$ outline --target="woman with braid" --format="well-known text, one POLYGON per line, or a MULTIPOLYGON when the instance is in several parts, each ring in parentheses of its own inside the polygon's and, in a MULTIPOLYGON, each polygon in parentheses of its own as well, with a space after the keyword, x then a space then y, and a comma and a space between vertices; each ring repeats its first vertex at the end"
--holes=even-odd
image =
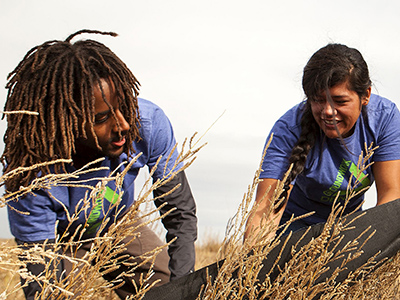
MULTIPOLYGON (((88 30, 83 30, 71 35, 64 41, 48 41, 30 50, 8 78, 8 94, 4 111, 36 111, 39 115, 13 114, 7 116, 8 126, 4 137, 5 149, 2 158, 7 173, 19 167, 29 167, 36 164, 61 159, 71 159, 73 163, 61 163, 53 167, 45 166, 22 173, 5 181, 7 193, 17 191, 20 187, 29 185, 35 178, 51 173, 70 173, 99 158, 105 158, 97 166, 102 168, 94 173, 90 172, 80 176, 77 180, 90 180, 84 183, 95 186, 99 181, 91 178, 106 178, 113 170, 124 171, 124 162, 129 161, 138 153, 143 153, 127 172, 122 186, 123 192, 118 208, 125 207, 117 213, 122 216, 134 203, 134 182, 140 168, 147 166, 153 169, 161 155, 153 180, 162 179, 164 173, 173 170, 178 154, 174 147, 176 143, 170 122, 161 109, 149 101, 138 98, 139 83, 124 63, 106 46, 94 40, 82 40, 71 42, 78 34, 87 33, 117 36, 113 33, 88 30)), ((101 203, 94 203, 89 216, 82 212, 70 227, 67 214, 73 215, 80 201, 90 189, 79 186, 55 186, 47 190, 37 190, 11 203, 8 211, 11 231, 18 244, 32 244, 56 240, 55 227, 58 234, 63 235, 67 229, 72 235, 78 226, 87 225, 82 240, 93 238, 101 226, 104 233, 111 224, 117 212, 112 206, 116 189, 115 181, 109 181, 101 203), (29 215, 22 215, 16 211, 29 212, 29 215)), ((160 284, 193 272, 195 255, 194 248, 197 232, 196 206, 184 172, 179 172, 171 181, 154 191, 154 196, 160 196, 180 184, 180 187, 170 194, 159 198, 154 202, 158 206, 166 202, 160 213, 175 209, 162 220, 167 232, 167 241, 177 238, 166 250, 157 256, 152 280, 161 280, 160 284)), ((144 226, 140 236, 127 246, 126 254, 134 258, 163 244, 152 231, 144 226)), ((129 277, 116 291, 122 299, 136 291, 129 277)), ((24 290, 27 299, 32 299, 41 286, 33 281, 24 290)), ((105 275, 105 279, 113 279, 128 268, 121 264, 118 270, 105 275)), ((147 264, 135 271, 135 281, 149 270, 147 264)), ((40 265, 29 265, 33 274, 39 274, 44 268, 40 265)), ((90 249, 90 242, 86 242, 80 249, 90 249)), ((63 271, 66 266, 60 265, 57 270, 63 271)))
MULTIPOLYGON (((377 191, 377 205, 400 198, 400 114, 395 104, 387 99, 371 93, 371 82, 367 65, 359 51, 340 44, 329 44, 316 52, 310 59, 304 69, 302 83, 306 99, 285 113, 275 124, 272 129, 273 137, 263 162, 256 197, 257 208, 247 225, 246 237, 259 226, 263 216, 271 207, 271 198, 279 180, 283 179, 291 164, 292 169, 285 183, 285 189, 280 198, 284 198, 283 202, 275 207, 272 217, 276 225, 282 225, 293 216, 297 217, 312 212, 311 216, 293 222, 288 230, 293 231, 310 225, 327 221, 336 197, 342 204, 346 197, 346 190, 350 180, 354 183, 357 176, 360 181, 355 188, 359 191, 375 182, 377 191), (370 160, 373 164, 361 174, 357 166, 359 156, 372 143, 373 147, 378 146, 370 160)), ((349 201, 345 209, 345 214, 359 209, 364 199, 364 190, 349 201)))

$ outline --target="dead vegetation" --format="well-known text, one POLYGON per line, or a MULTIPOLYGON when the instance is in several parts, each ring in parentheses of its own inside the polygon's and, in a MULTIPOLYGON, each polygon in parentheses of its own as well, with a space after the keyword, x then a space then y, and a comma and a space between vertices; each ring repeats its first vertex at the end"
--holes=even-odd
MULTIPOLYGON (((273 208, 264 215, 266 224, 258 234, 243 240, 247 220, 251 214, 255 190, 258 183, 258 170, 234 217, 229 222, 226 236, 221 244, 216 237, 202 237, 197 246, 197 269, 219 260, 225 259, 214 281, 210 279, 198 299, 365 299, 397 299, 399 293, 400 255, 393 257, 371 272, 376 265, 373 256, 366 264, 350 273, 345 280, 337 281, 338 275, 346 264, 362 254, 363 244, 359 243, 358 238, 339 249, 335 246, 341 240, 343 232, 350 229, 352 224, 343 213, 343 206, 335 205, 332 213, 321 234, 304 245, 291 248, 292 257, 280 270, 278 276, 274 279, 268 272, 261 281, 259 276, 265 258, 275 249, 285 249, 290 234, 286 236, 280 235, 274 239, 264 238, 277 229, 268 220, 273 208), (324 282, 317 281, 320 275, 328 271, 326 267, 328 263, 340 258, 344 258, 341 268, 333 271, 324 282)), ((118 265, 114 257, 123 250, 124 245, 121 241, 128 235, 134 239, 138 228, 134 225, 137 219, 144 218, 143 224, 150 224, 156 219, 144 217, 155 214, 155 209, 144 215, 139 213, 139 206, 151 200, 151 192, 164 182, 161 179, 140 192, 137 202, 127 214, 117 220, 104 236, 97 235, 92 241, 93 246, 83 258, 66 255, 66 251, 80 246, 72 236, 66 236, 55 243, 25 249, 18 247, 10 241, 3 241, 0 248, 0 299, 24 299, 19 279, 19 275, 30 281, 38 281, 42 287, 42 292, 36 299, 117 299, 113 291, 122 281, 107 282, 102 279, 102 274, 117 269, 118 265), (72 270, 65 279, 58 280, 51 266, 57 263, 60 259, 68 259, 72 265, 72 270), (46 266, 45 271, 39 276, 34 276, 26 270, 26 262, 42 263, 46 266)), ((28 190, 22 189, 16 193, 26 193, 37 187, 50 187, 55 184, 71 184, 70 179, 79 174, 71 174, 60 177, 56 175, 37 180, 28 190)), ((124 173, 101 179, 88 199, 82 199, 84 206, 88 207, 95 195, 101 194, 110 179, 122 183, 124 173)), ((184 168, 191 164, 198 149, 192 138, 189 142, 189 150, 181 152, 180 161, 187 161, 184 168)), ((140 299, 151 287, 148 283, 151 273, 136 284, 137 294, 129 299, 140 299)), ((365 164, 373 149, 369 148, 359 163, 359 170, 365 168, 365 164)), ((147 261, 153 261, 160 249, 156 249, 142 256, 147 261)), ((354 178, 354 184, 348 188, 348 200, 357 193, 354 188, 358 178, 354 178)), ((365 228, 362 235, 366 240, 375 233, 369 228, 365 228)), ((18 195, 7 196, 0 199, 2 206, 18 195)), ((89 165, 76 172, 90 172, 89 165)), ((282 188, 279 184, 275 195, 279 195, 282 188)), ((75 234, 82 235, 84 228, 75 234)), ((69 220, 73 221, 76 216, 71 215, 69 220)), ((132 265, 133 273, 137 265, 132 265)), ((169 178, 168 173, 164 181, 169 178)))

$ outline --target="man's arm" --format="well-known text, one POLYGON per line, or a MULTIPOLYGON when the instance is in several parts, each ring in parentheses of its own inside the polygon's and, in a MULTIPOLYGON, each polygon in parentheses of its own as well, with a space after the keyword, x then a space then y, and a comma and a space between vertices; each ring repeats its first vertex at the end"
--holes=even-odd
POLYGON ((160 209, 160 215, 175 207, 175 210, 168 214, 162 221, 167 231, 166 238, 168 242, 177 236, 177 240, 170 245, 168 251, 170 257, 169 268, 171 272, 171 280, 173 280, 193 272, 195 263, 195 252, 194 243, 197 238, 197 228, 196 205, 188 182, 184 171, 181 171, 169 182, 160 187, 153 192, 155 198, 169 191, 179 184, 182 185, 172 193, 154 201, 157 207, 166 202, 168 204, 160 209))

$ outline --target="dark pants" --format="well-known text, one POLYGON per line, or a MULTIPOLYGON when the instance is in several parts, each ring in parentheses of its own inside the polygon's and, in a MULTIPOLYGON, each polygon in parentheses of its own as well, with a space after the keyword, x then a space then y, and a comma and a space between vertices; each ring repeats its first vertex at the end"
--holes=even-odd
MULTIPOLYGON (((292 222, 288 227, 285 232, 285 234, 288 234, 290 232, 294 232, 305 228, 309 226, 304 220, 305 219, 299 219, 299 220, 292 222)), ((280 226, 284 225, 287 222, 291 219, 291 215, 283 213, 282 217, 280 221, 280 226)), ((281 233, 284 228, 282 226, 277 232, 277 234, 281 233)))
MULTIPOLYGON (((124 257, 124 262, 131 263, 140 263, 140 261, 137 257, 145 253, 163 245, 163 243, 155 233, 146 226, 140 228, 140 236, 131 241, 132 237, 126 237, 123 241, 127 249, 118 256, 129 256, 129 260, 124 257)), ((162 252, 157 255, 153 268, 154 274, 151 278, 149 283, 160 280, 155 286, 159 286, 165 283, 169 282, 170 272, 168 268, 169 258, 166 247, 163 247, 162 252)), ((129 295, 135 294, 135 288, 131 281, 134 280, 139 286, 139 280, 141 276, 145 277, 148 272, 152 262, 147 262, 147 263, 135 269, 133 276, 128 278, 124 277, 125 284, 117 289, 115 291, 121 299, 125 299, 129 295)), ((118 269, 103 276, 108 281, 114 280, 121 272, 129 272, 130 267, 121 263, 118 269)), ((75 257, 78 258, 82 258, 88 250, 89 251, 92 244, 91 241, 83 244, 76 252, 75 257)), ((72 266, 68 260, 63 260, 64 268, 68 274, 71 270, 72 266)), ((72 255, 69 251, 68 255, 72 255)))
MULTIPOLYGON (((119 254, 118 257, 123 257, 123 261, 129 263, 140 263, 138 256, 162 246, 163 244, 159 237, 151 230, 147 226, 140 227, 140 236, 132 240, 132 237, 127 237, 122 241, 126 246, 126 250, 119 254)), ((165 246, 157 256, 153 268, 154 273, 149 282, 150 284, 157 280, 161 280, 156 285, 156 287, 169 282, 170 272, 168 267, 169 261, 169 256, 165 246)), ((136 289, 132 283, 134 279, 139 287, 139 280, 141 276, 145 277, 149 270, 152 262, 148 262, 134 270, 134 276, 123 277, 124 285, 115 290, 117 294, 121 299, 125 299, 129 295, 135 294, 136 289)), ((69 247, 65 254, 75 258, 82 258, 90 249, 92 242, 87 242, 80 245, 79 249, 72 249, 73 255, 69 247)), ((121 262, 118 269, 104 275, 103 278, 109 281, 116 279, 118 275, 124 272, 129 272, 130 267, 121 262)), ((32 282, 24 288, 25 297, 29 300, 33 299, 36 292, 41 290, 40 285, 36 282, 32 282)), ((61 276, 62 271, 64 276, 68 276, 73 267, 70 261, 63 259, 61 264, 56 267, 59 269, 58 275, 61 276)), ((28 268, 32 273, 37 275, 44 271, 44 266, 39 264, 28 264, 28 268)), ((24 242, 17 241, 20 245, 24 242)), ((78 292, 75 296, 79 296, 78 292)), ((24 283, 23 278, 21 283, 24 283)))

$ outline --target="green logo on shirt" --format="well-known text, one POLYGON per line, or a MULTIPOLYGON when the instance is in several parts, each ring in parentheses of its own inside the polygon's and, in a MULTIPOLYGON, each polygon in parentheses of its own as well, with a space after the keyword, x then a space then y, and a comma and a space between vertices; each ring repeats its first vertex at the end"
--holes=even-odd
MULTIPOLYGON (((102 202, 103 204, 103 196, 102 198, 101 195, 96 198, 94 207, 90 213, 87 223, 88 225, 87 233, 90 234, 96 231, 97 229, 100 225, 102 221, 102 219, 100 219, 102 207, 103 207, 102 202)), ((109 187, 107 185, 104 196, 104 199, 108 201, 109 203, 114 204, 116 203, 119 197, 118 193, 117 193, 109 187)))
POLYGON ((358 168, 353 162, 343 159, 340 165, 335 181, 329 189, 323 192, 324 196, 320 197, 322 202, 333 202, 339 190, 339 200, 344 200, 346 196, 346 192, 347 186, 343 188, 346 190, 340 190, 340 186, 341 187, 344 180, 344 176, 348 170, 354 178, 353 181, 357 179, 361 185, 354 190, 356 191, 360 190, 370 185, 370 181, 369 177, 358 168))

